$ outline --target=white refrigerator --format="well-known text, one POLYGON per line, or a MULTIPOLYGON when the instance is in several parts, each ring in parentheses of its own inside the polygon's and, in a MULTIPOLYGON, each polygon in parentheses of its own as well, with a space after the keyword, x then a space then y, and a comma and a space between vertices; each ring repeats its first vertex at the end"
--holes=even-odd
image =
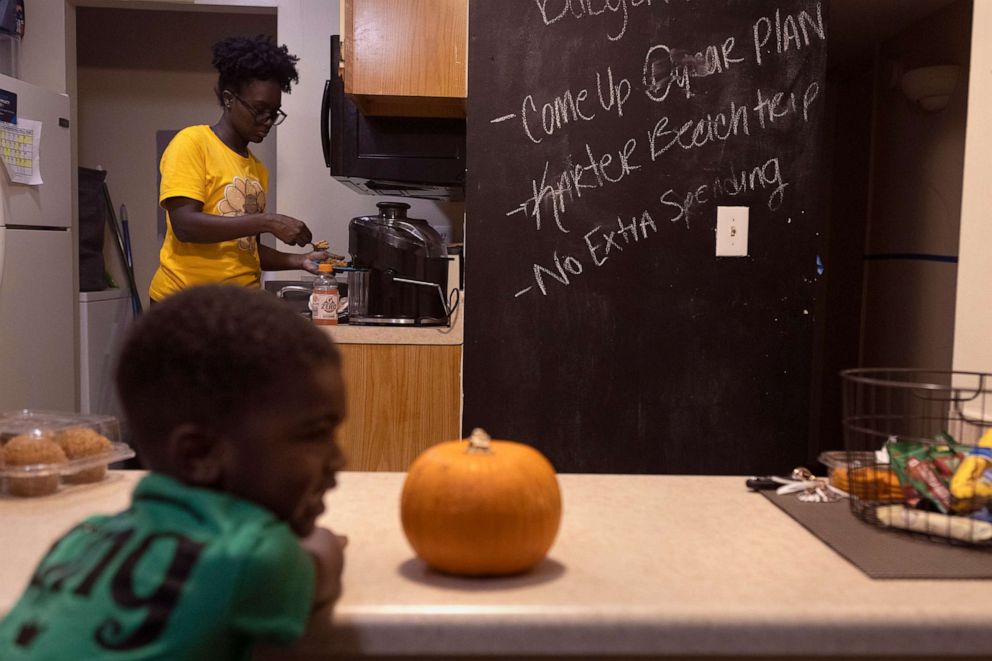
MULTIPOLYGON (((14 183, 7 167, 0 162, 0 412, 25 408, 56 410, 76 410, 77 389, 74 257, 76 240, 71 228, 71 178, 70 103, 67 95, 40 88, 0 74, 0 102, 9 108, 11 99, 16 95, 16 114, 22 131, 25 119, 40 122, 40 184, 14 183)), ((0 148, 9 148, 14 132, 0 128, 0 148)))

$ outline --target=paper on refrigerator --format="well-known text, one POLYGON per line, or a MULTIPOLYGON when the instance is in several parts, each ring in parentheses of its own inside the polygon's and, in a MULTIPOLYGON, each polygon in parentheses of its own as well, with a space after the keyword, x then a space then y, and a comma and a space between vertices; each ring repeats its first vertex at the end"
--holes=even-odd
POLYGON ((10 180, 15 183, 34 185, 39 185, 43 183, 40 168, 40 149, 42 122, 18 117, 17 125, 7 122, 0 122, 0 156, 6 168, 10 180))

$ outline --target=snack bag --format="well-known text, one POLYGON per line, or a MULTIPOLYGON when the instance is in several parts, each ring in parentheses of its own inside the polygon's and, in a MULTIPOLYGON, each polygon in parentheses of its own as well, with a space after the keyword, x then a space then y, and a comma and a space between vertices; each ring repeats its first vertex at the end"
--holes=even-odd
POLYGON ((951 513, 953 499, 948 487, 949 478, 960 461, 963 453, 958 446, 943 445, 935 446, 926 443, 910 441, 890 440, 885 444, 893 467, 903 487, 907 503, 914 506, 924 499, 934 505, 942 513, 951 513))

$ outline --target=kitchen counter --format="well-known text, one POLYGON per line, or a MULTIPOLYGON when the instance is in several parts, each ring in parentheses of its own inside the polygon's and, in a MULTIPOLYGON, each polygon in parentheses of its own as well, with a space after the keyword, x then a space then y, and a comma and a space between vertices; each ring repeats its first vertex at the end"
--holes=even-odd
MULTIPOLYGON (((342 324, 321 327, 339 344, 381 344, 404 345, 463 345, 464 305, 464 290, 459 292, 459 303, 454 312, 449 326, 383 326, 342 324)), ((299 312, 307 312, 308 293, 290 290, 286 295, 286 303, 299 312)), ((274 294, 281 288, 286 286, 309 287, 313 284, 309 281, 268 280, 264 285, 265 289, 274 294)), ((449 279, 457 277, 457 269, 453 267, 449 279)))
MULTIPOLYGON (((397 506, 404 474, 344 472, 320 522, 349 537, 343 595, 334 617, 334 628, 322 651, 334 655, 540 655, 811 655, 987 655, 992 646, 989 606, 989 581, 871 580, 761 496, 745 490, 742 477, 560 475, 564 512, 561 530, 548 558, 534 572, 514 578, 472 580, 436 575, 414 557, 401 532, 397 506)), ((113 472, 109 481, 34 500, 0 499, 0 549, 0 614, 9 609, 41 554, 61 532, 86 514, 122 509, 140 472, 113 472)))
POLYGON ((341 324, 321 327, 339 344, 364 344, 463 345, 463 316, 464 299, 462 298, 452 317, 450 326, 419 327, 413 326, 380 326, 341 324))

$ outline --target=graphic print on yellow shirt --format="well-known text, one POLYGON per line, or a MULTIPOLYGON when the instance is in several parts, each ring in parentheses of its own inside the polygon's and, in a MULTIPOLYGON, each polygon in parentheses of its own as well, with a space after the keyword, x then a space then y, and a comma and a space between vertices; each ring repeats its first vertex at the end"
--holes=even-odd
MULTIPOLYGON (((225 187, 223 199, 217 205, 215 214, 228 217, 264 212, 266 199, 264 190, 259 182, 255 180, 245 180, 239 177, 235 177, 233 183, 225 187)), ((254 236, 238 238, 238 246, 243 250, 257 252, 256 240, 254 236)))
MULTIPOLYGON (((254 155, 242 156, 225 145, 207 125, 184 128, 175 136, 163 154, 160 166, 161 175, 160 204, 169 198, 184 197, 200 201, 204 212, 223 217, 238 216, 249 213, 262 213, 266 210, 267 170, 254 155)), ((260 287, 261 267, 256 236, 215 243, 194 243, 181 241, 174 235, 171 218, 167 215, 167 230, 160 253, 160 265, 153 278, 149 290, 150 297, 157 301, 186 288, 201 284, 218 283, 260 287)))

